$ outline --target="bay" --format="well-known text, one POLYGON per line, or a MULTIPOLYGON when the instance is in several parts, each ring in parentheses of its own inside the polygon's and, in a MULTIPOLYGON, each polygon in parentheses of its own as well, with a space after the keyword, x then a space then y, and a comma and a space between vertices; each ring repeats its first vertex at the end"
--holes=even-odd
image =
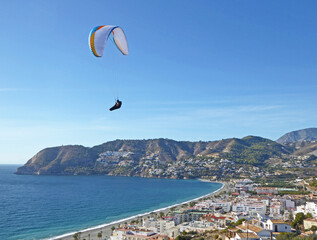
POLYGON ((109 176, 45 176, 17 175, 13 174, 18 165, 0 165, 0 239, 16 240, 42 239, 59 235, 110 222, 165 207, 199 197, 215 191, 221 187, 221 183, 212 183, 193 180, 153 179, 148 178, 109 176))

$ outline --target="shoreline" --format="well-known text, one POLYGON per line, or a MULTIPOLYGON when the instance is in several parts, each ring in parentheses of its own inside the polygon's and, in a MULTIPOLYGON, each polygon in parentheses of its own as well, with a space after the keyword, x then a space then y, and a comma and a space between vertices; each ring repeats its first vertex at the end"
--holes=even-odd
MULTIPOLYGON (((191 202, 197 201, 202 199, 206 197, 210 197, 226 189, 227 183, 225 182, 217 182, 209 181, 207 182, 219 183, 223 185, 218 189, 212 192, 196 198, 179 203, 175 204, 148 212, 138 214, 133 216, 103 224, 88 228, 81 230, 68 233, 53 237, 47 238, 45 239, 48 240, 73 240, 73 236, 76 232, 81 234, 81 238, 92 239, 97 238, 98 233, 102 230, 103 235, 102 239, 106 238, 108 239, 112 233, 111 227, 117 227, 125 222, 136 220, 141 217, 141 218, 149 216, 153 213, 157 213, 162 212, 166 213, 172 208, 181 206, 185 204, 189 204, 191 202)), ((196 180, 202 181, 204 181, 200 179, 196 180)))

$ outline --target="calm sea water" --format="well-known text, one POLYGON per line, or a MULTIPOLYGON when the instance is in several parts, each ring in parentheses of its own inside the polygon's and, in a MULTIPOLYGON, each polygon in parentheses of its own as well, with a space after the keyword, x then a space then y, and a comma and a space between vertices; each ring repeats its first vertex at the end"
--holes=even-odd
POLYGON ((110 222, 185 201, 213 192, 222 186, 218 183, 210 183, 193 180, 180 180, 152 179, 133 177, 95 176, 33 176, 13 175, 18 165, 0 165, 0 239, 42 239, 110 222))

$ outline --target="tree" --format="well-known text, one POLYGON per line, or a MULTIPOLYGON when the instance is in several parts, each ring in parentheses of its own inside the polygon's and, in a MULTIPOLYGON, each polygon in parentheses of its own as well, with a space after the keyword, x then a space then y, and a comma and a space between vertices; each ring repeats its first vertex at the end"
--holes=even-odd
POLYGON ((101 231, 99 232, 98 232, 97 236, 100 240, 102 237, 102 231, 101 231))
POLYGON ((305 219, 310 218, 312 218, 312 214, 311 213, 308 213, 305 215, 305 219))
POLYGON ((280 233, 277 237, 276 235, 276 240, 291 240, 295 238, 298 234, 296 233, 291 233, 284 232, 280 233))
POLYGON ((307 240, 317 240, 317 235, 311 235, 309 236, 308 236, 302 239, 307 240))
POLYGON ((78 237, 78 233, 75 233, 73 236, 74 240, 78 240, 79 238, 78 237))
POLYGON ((309 185, 313 187, 317 187, 317 180, 314 181, 309 184, 309 185))
POLYGON ((290 221, 293 221, 293 213, 290 209, 289 216, 288 217, 290 221))
POLYGON ((114 225, 113 227, 112 225, 111 230, 114 231, 115 229, 114 225))
POLYGON ((180 235, 175 239, 178 240, 190 240, 191 238, 191 236, 184 236, 180 235))
POLYGON ((239 219, 236 223, 236 225, 240 225, 241 224, 245 221, 247 220, 244 218, 239 219))
POLYGON ((302 224, 303 224, 303 219, 304 221, 305 217, 304 213, 300 212, 301 213, 297 213, 295 217, 295 218, 291 224, 292 228, 296 228, 297 225, 302 224))
POLYGON ((79 240, 80 238, 80 232, 76 233, 73 235, 74 240, 79 240))
POLYGON ((317 232, 317 226, 312 226, 311 229, 311 231, 315 232, 316 230, 317 232))
POLYGON ((227 227, 230 229, 235 227, 237 225, 233 222, 229 222, 231 223, 227 223, 227 227))

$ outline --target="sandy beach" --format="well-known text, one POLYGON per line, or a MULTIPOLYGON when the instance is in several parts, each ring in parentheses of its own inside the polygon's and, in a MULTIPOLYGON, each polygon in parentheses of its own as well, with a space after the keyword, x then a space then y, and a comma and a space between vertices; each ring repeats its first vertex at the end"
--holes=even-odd
MULTIPOLYGON (((124 224, 126 222, 130 222, 137 219, 144 218, 149 216, 153 213, 158 213, 162 212, 165 214, 169 212, 171 208, 177 207, 181 207, 182 205, 187 204, 191 202, 200 200, 207 197, 210 197, 223 191, 227 189, 227 183, 225 182, 220 182, 223 184, 221 188, 213 192, 194 199, 189 200, 181 203, 172 205, 167 207, 158 209, 150 212, 148 212, 141 214, 136 215, 123 219, 109 223, 100 225, 75 232, 68 233, 58 236, 51 238, 47 238, 50 240, 74 240, 73 235, 76 233, 80 233, 80 239, 92 240, 99 239, 98 237, 98 233, 102 231, 102 239, 109 239, 109 238, 112 233, 111 227, 112 228, 113 227, 117 228, 120 224, 124 224)), ((203 181, 207 180, 203 180, 199 179, 199 180, 203 181)))

